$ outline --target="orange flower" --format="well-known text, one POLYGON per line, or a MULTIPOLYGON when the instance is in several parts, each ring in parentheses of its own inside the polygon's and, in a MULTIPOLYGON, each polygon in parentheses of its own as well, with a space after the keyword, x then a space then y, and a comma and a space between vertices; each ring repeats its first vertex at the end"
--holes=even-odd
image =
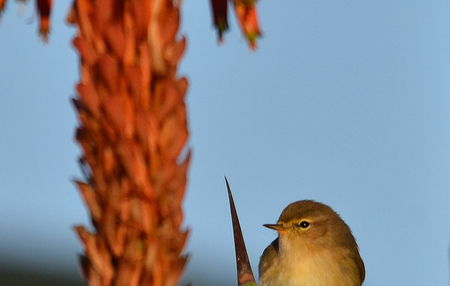
MULTIPOLYGON (((259 27, 258 20, 257 12, 255 4, 257 2, 254 0, 233 0, 234 4, 234 7, 239 25, 249 44, 251 50, 255 50, 257 46, 256 43, 257 38, 261 36, 261 32, 259 27)), ((212 10, 213 14, 213 23, 218 33, 219 43, 223 43, 223 35, 226 30, 228 30, 228 21, 227 16, 228 4, 227 0, 210 0, 212 10)))
POLYGON ((217 30, 218 33, 219 43, 223 43, 223 34, 227 29, 228 31, 228 18, 227 20, 228 14, 228 5, 227 0, 211 0, 211 6, 213 14, 213 21, 214 25, 217 30))
POLYGON ((6 2, 6 0, 0 0, 0 17, 2 12, 3 12, 6 2))
POLYGON ((49 28, 50 24, 50 17, 52 2, 52 0, 36 0, 36 5, 38 13, 40 17, 40 22, 39 33, 42 37, 44 42, 48 41, 49 28))
POLYGON ((251 50, 255 50, 257 46, 256 43, 257 38, 261 36, 261 32, 259 27, 258 20, 257 12, 255 4, 256 1, 250 0, 234 0, 235 7, 238 20, 238 22, 246 38, 249 43, 251 50))

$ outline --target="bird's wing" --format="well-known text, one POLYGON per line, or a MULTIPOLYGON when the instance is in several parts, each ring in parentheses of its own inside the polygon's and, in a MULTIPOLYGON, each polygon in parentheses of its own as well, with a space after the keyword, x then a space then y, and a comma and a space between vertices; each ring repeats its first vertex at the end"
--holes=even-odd
POLYGON ((279 247, 279 238, 277 238, 265 249, 261 257, 261 258, 264 257, 265 263, 262 262, 262 259, 260 259, 259 267, 259 277, 261 278, 264 273, 269 270, 269 268, 275 264, 276 264, 277 260, 278 253, 279 247))

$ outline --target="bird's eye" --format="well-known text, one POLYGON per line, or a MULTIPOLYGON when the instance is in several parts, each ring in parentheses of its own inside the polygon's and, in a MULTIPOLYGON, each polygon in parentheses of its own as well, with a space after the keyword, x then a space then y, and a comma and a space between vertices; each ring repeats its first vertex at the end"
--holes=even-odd
POLYGON ((306 221, 301 221, 303 222, 300 222, 299 226, 304 229, 308 228, 310 225, 310 223, 306 221))

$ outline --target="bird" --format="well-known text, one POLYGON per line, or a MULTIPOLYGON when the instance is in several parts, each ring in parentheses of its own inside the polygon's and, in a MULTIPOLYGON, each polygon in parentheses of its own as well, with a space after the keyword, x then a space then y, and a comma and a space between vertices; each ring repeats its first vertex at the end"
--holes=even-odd
POLYGON ((264 250, 259 263, 259 274, 260 286, 361 286, 365 278, 365 267, 359 252, 358 246, 350 228, 332 208, 327 205, 311 200, 301 200, 289 204, 282 212, 276 224, 265 224, 264 226, 277 231, 279 236, 264 250))

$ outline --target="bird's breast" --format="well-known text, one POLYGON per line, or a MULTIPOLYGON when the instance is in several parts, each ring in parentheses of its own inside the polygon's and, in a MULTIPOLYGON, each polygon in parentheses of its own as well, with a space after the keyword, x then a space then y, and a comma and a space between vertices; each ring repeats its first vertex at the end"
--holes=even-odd
POLYGON ((288 252, 280 253, 270 268, 261 276, 260 283, 261 286, 345 286, 356 286, 354 279, 343 272, 340 266, 341 262, 329 252, 325 250, 305 251, 296 249, 288 252))

